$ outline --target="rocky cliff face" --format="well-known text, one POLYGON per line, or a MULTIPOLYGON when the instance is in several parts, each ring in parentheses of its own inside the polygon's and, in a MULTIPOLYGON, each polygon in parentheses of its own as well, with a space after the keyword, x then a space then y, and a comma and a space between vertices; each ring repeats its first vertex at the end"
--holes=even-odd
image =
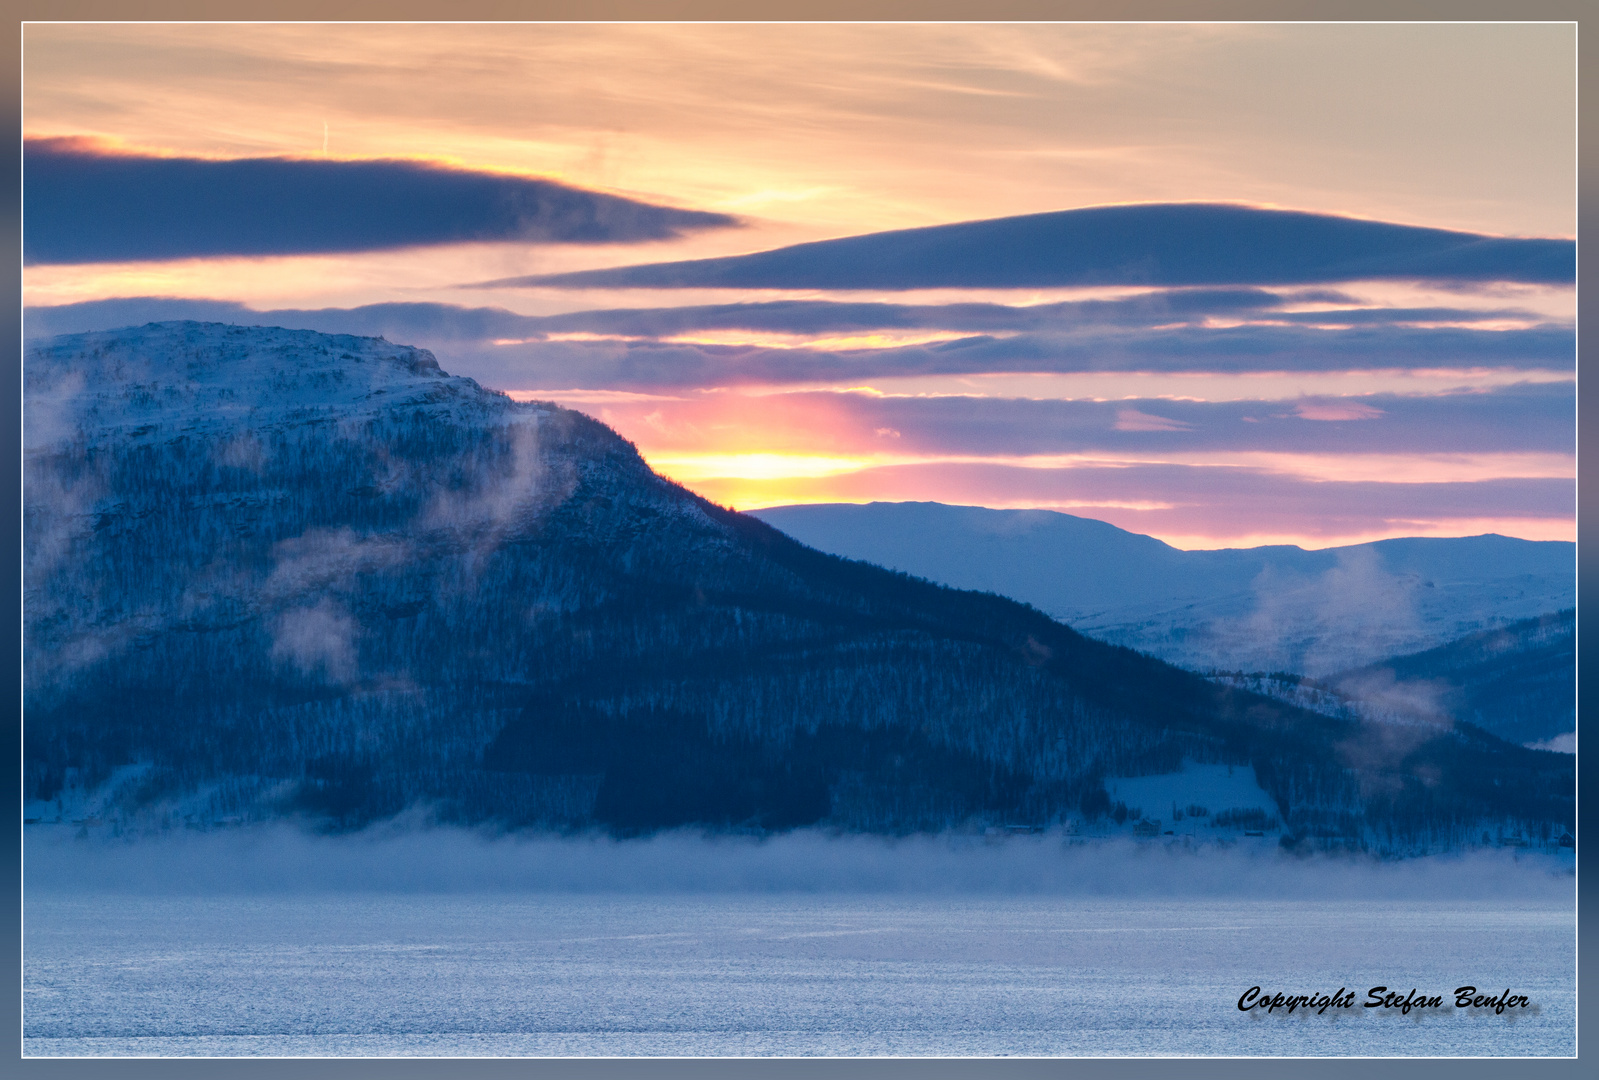
POLYGON ((54 339, 26 355, 25 744, 30 798, 119 775, 121 812, 213 819, 301 814, 348 827, 417 807, 445 820, 635 831, 684 824, 762 829, 814 823, 897 832, 974 822, 1045 823, 1102 807, 1101 777, 1173 770, 1184 759, 1253 762, 1295 834, 1390 846, 1447 842, 1471 821, 1509 818, 1547 829, 1570 818, 1570 759, 1508 746, 1464 728, 1394 737, 1201 680, 1146 657, 1086 639, 1028 607, 994 596, 953 590, 810 550, 757 520, 718 507, 653 474, 630 445, 593 419, 554 406, 519 403, 442 372, 428 353, 379 340, 211 324, 173 323, 54 339))

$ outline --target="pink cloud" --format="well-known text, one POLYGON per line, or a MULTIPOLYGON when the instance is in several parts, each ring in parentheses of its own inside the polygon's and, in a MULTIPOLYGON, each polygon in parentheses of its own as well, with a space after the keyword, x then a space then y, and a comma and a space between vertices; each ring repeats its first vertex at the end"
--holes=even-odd
POLYGON ((1166 418, 1144 413, 1134 409, 1123 409, 1118 411, 1114 429, 1122 431, 1182 431, 1191 430, 1191 425, 1166 418))
POLYGON ((1303 419, 1318 421, 1353 421, 1374 419, 1385 414, 1383 410, 1364 404, 1352 403, 1322 404, 1302 403, 1296 407, 1295 415, 1303 419))

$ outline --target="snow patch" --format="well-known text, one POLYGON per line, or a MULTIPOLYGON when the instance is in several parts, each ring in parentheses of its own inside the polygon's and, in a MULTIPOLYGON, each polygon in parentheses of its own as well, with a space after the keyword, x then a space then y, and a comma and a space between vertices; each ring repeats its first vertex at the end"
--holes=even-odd
POLYGON ((1106 778, 1105 788, 1112 801, 1120 801, 1130 808, 1140 810, 1146 819, 1162 824, 1162 829, 1187 834, 1214 832, 1216 816, 1232 811, 1261 811, 1267 821, 1275 820, 1279 812, 1275 802, 1261 787, 1252 765, 1198 764, 1186 760, 1180 771, 1168 774, 1125 778, 1106 778), (1189 813, 1195 807, 1205 810, 1205 814, 1189 813))

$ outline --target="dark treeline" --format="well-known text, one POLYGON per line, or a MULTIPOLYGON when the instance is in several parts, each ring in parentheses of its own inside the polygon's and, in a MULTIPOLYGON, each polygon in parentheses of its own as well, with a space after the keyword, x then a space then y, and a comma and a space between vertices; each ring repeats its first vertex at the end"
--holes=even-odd
POLYGON ((1398 727, 1314 714, 1084 637, 1029 607, 992 595, 958 591, 808 549, 758 520, 717 507, 654 475, 631 446, 595 420, 551 406, 521 405, 439 372, 424 353, 371 340, 181 323, 56 340, 27 357, 29 410, 66 412, 27 457, 25 759, 29 798, 53 799, 69 781, 94 784, 128 761, 152 765, 120 798, 129 813, 204 799, 203 817, 301 815, 350 828, 420 805, 442 820, 638 832, 685 824, 759 830, 812 824, 896 833, 982 822, 1037 825, 1108 812, 1102 778, 1172 771, 1184 760, 1253 764, 1294 840, 1399 851, 1473 840, 1487 828, 1544 832, 1571 827, 1574 784, 1570 758, 1509 745, 1473 728, 1398 727))

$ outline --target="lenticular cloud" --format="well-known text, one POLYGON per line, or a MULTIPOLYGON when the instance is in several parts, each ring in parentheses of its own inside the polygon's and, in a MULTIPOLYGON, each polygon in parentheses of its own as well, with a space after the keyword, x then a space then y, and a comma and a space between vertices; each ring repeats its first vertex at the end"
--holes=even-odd
POLYGON ((1571 240, 1503 238, 1326 215, 1213 204, 1150 204, 1080 209, 879 233, 798 245, 756 254, 496 281, 498 288, 518 284, 566 287, 835 289, 1007 288, 1086 286, 1278 285, 1380 279, 1429 279, 1563 283, 1574 280, 1576 248, 1571 240))
POLYGON ((344 252, 475 241, 517 241, 539 243, 615 243, 672 238, 683 231, 735 224, 727 215, 670 208, 580 189, 546 180, 448 168, 406 160, 345 161, 259 158, 222 161, 104 153, 76 139, 33 139, 24 146, 24 258, 30 264, 155 260, 205 256, 344 252))

